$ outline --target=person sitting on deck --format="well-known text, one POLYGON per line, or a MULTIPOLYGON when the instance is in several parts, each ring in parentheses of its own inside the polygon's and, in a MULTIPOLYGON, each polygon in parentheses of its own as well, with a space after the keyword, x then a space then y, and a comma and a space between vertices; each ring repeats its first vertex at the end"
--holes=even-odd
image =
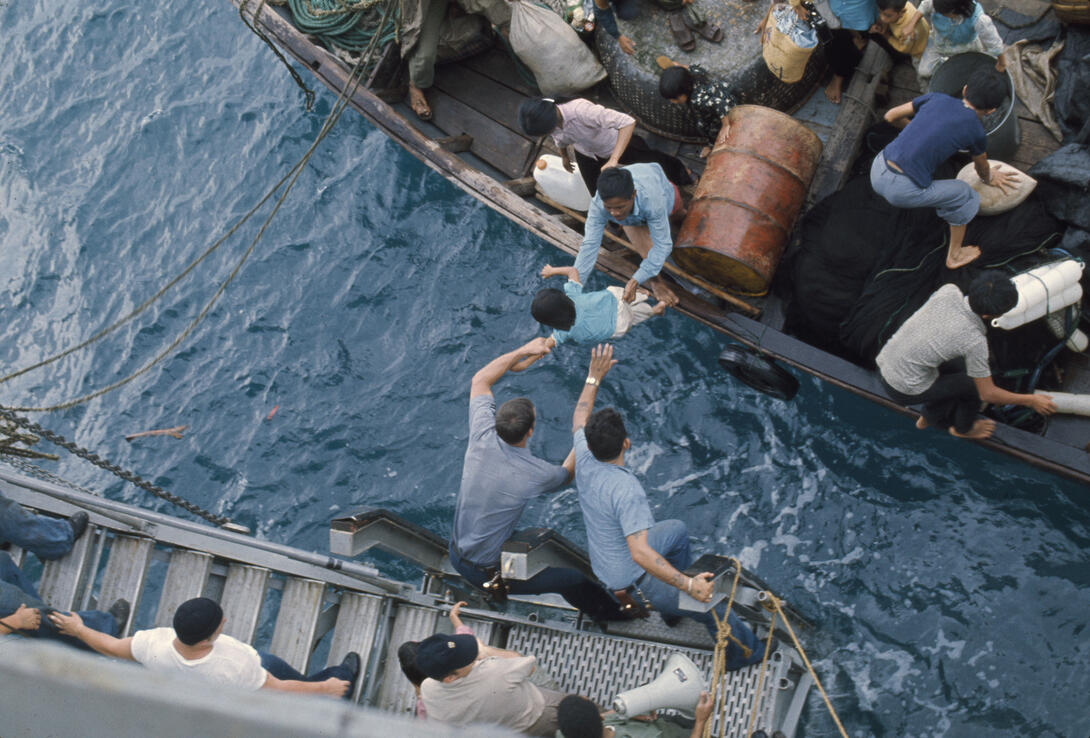
POLYGON ((923 0, 907 24, 907 31, 912 32, 924 18, 931 21, 931 32, 917 67, 922 87, 926 87, 936 68, 952 56, 973 51, 982 52, 996 58, 996 71, 1001 72, 1006 70, 1005 46, 992 20, 976 0, 923 0))
POLYGON ((1057 410, 1049 395, 1041 394, 1016 394, 997 387, 992 379, 985 321, 1004 314, 1015 306, 1018 300, 1017 290, 1009 278, 995 271, 986 271, 973 280, 966 296, 953 284, 942 285, 891 337, 876 357, 881 383, 892 399, 905 406, 924 404, 916 428, 948 428, 950 435, 978 440, 992 436, 995 421, 977 417, 981 402, 1024 405, 1043 415, 1050 415, 1057 410), (944 372, 952 363, 957 367, 952 371, 944 372))
POLYGON ((67 554, 86 530, 89 522, 89 515, 81 510, 67 519, 49 517, 30 512, 14 501, 0 493, 0 548, 7 548, 8 544, 13 544, 33 553, 41 560, 57 559, 67 554))
POLYGON ((601 106, 584 99, 576 99, 561 103, 545 98, 536 98, 523 101, 518 110, 519 125, 525 134, 536 137, 550 135, 561 152, 563 166, 567 172, 575 171, 568 149, 574 149, 576 164, 590 194, 596 192, 598 177, 602 169, 625 164, 654 162, 661 166, 671 182, 680 186, 691 184, 693 179, 683 163, 675 157, 651 149, 643 138, 634 133, 636 122, 634 118, 624 113, 601 106))
POLYGON ((139 631, 129 638, 120 639, 88 628, 78 614, 66 615, 55 611, 49 617, 60 632, 78 639, 99 653, 119 659, 134 661, 154 670, 183 672, 199 676, 217 684, 255 691, 261 688, 348 698, 360 670, 360 656, 350 651, 340 665, 326 668, 308 677, 301 674, 281 659, 222 633, 226 621, 219 603, 202 597, 188 600, 178 607, 173 618, 173 628, 165 627, 139 631))
MULTIPOLYGON (((3 553, 0 557, 0 636, 18 635, 56 640, 84 649, 89 649, 84 643, 61 633, 46 615, 53 611, 42 599, 33 584, 24 575, 9 554, 3 553)), ((106 612, 98 611, 83 611, 78 614, 91 628, 108 635, 116 635, 126 626, 131 609, 130 603, 124 599, 117 599, 106 612)))
POLYGON ((642 719, 622 717, 612 711, 602 714, 594 703, 587 698, 574 694, 565 696, 558 706, 559 734, 565 738, 701 738, 712 714, 714 702, 707 691, 701 693, 699 701, 694 711, 694 721, 691 729, 682 728, 678 723, 660 716, 648 721, 642 719))
POLYGON ((521 371, 519 363, 538 358, 550 352, 545 338, 536 338, 519 348, 497 357, 477 372, 471 381, 469 409, 469 437, 455 510, 449 552, 451 564, 468 582, 502 600, 508 594, 558 593, 569 603, 596 620, 621 618, 618 607, 606 591, 574 568, 549 567, 527 580, 504 580, 499 576, 502 545, 510 538, 527 503, 533 498, 559 490, 570 482, 574 473, 574 456, 570 453, 561 466, 536 458, 528 448, 536 424, 536 411, 532 402, 524 397, 507 400, 497 410, 491 388, 507 371, 521 371))
POLYGON ((949 224, 950 231, 946 265, 949 269, 961 268, 981 255, 977 246, 963 244, 967 225, 978 212, 980 198, 970 185, 957 179, 933 181, 933 174, 940 165, 960 150, 967 149, 983 184, 995 185, 1005 193, 1013 182, 1014 173, 990 167, 986 152, 987 141, 981 118, 991 113, 1002 103, 1006 93, 1005 81, 989 69, 976 72, 964 87, 962 100, 940 93, 929 93, 886 111, 885 120, 894 125, 907 126, 873 161, 869 178, 874 190, 895 207, 904 208, 935 207, 939 216, 949 224))
POLYGON ((871 34, 889 51, 895 56, 910 59, 913 65, 917 65, 926 46, 930 30, 929 24, 925 21, 913 24, 916 11, 915 6, 907 0, 877 0, 878 18, 870 30, 871 34))
POLYGON ((647 163, 605 169, 599 178, 598 189, 589 206, 582 243, 574 264, 581 283, 586 284, 596 262, 607 222, 612 221, 621 225, 632 246, 644 259, 625 287, 621 298, 630 304, 635 298, 637 286, 653 280, 651 287, 656 298, 670 306, 678 304, 678 297, 658 276, 673 248, 670 217, 683 217, 685 212, 678 187, 669 182, 659 164, 647 163))
MULTIPOLYGON (((644 488, 625 464, 625 456, 631 445, 622 417, 612 407, 593 412, 595 399, 602 381, 615 363, 611 344, 593 348, 588 374, 574 411, 572 424, 577 488, 588 540, 588 547, 593 571, 621 602, 658 611, 669 626, 685 615, 705 625, 713 640, 717 637, 716 613, 721 619, 727 610, 725 601, 706 614, 680 610, 679 598, 682 591, 700 602, 710 602, 713 592, 712 574, 706 571, 691 577, 682 573, 692 562, 687 526, 680 520, 655 521, 644 488)), ((735 670, 760 661, 763 655, 753 631, 732 611, 726 616, 731 629, 725 655, 726 670, 735 670)))
POLYGON ((481 723, 499 725, 533 736, 553 736, 557 728, 557 706, 564 697, 563 693, 541 688, 531 682, 530 678, 537 665, 536 658, 484 645, 474 635, 457 635, 435 634, 419 643, 415 665, 428 677, 421 686, 421 695, 429 720, 459 726, 481 723))
POLYGON ((687 106, 708 146, 701 152, 701 157, 705 157, 717 140, 726 115, 737 103, 733 93, 727 83, 712 78, 704 68, 697 64, 683 65, 660 56, 657 60, 660 67, 664 68, 659 80, 660 95, 674 104, 687 106))
POLYGON ((617 40, 618 45, 622 52, 628 55, 635 54, 635 44, 628 36, 621 34, 615 19, 630 20, 638 16, 638 0, 594 0, 595 14, 598 23, 604 31, 617 40))

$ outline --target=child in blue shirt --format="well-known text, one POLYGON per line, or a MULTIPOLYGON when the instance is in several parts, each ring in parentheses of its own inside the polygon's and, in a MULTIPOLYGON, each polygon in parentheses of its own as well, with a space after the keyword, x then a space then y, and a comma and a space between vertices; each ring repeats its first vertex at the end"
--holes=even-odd
POLYGON ((531 313, 538 322, 554 330, 548 341, 551 348, 560 343, 595 344, 619 338, 631 328, 655 315, 661 315, 667 306, 662 302, 653 305, 648 302, 648 293, 640 288, 631 304, 622 301, 623 289, 615 286, 600 291, 584 292, 577 270, 573 266, 557 267, 547 265, 541 269, 541 277, 567 276, 563 291, 546 287, 536 294, 531 307, 531 313))

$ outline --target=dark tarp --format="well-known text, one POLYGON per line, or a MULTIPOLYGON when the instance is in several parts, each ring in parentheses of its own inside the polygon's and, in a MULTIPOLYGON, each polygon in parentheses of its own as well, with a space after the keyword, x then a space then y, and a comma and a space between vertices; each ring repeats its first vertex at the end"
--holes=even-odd
POLYGON ((1064 134, 1064 142, 1075 141, 1090 143, 1090 28, 1068 24, 1065 47, 1056 60, 1057 83, 1053 104, 1058 122, 1064 134))
MULTIPOLYGON (((1051 215, 1070 225, 1090 232, 1090 151, 1085 144, 1070 143, 1043 158, 1028 173, 1038 180, 1037 194, 1047 203, 1051 215)), ((1084 93, 1090 100, 1090 87, 1084 93)))

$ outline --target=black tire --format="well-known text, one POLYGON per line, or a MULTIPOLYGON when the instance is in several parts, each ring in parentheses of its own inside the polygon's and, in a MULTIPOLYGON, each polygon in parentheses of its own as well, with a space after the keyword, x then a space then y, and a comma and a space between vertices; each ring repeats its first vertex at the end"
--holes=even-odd
POLYGON ((742 346, 731 345, 724 348, 718 358, 720 366, 748 387, 781 400, 788 401, 794 398, 799 388, 799 382, 793 375, 770 359, 742 346))

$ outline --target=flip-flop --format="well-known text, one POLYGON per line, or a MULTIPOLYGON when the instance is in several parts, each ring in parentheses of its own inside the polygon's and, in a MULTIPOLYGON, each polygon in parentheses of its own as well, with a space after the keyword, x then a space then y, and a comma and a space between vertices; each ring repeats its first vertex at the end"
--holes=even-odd
POLYGON ((683 19, 687 26, 709 42, 718 43, 722 41, 724 35, 722 29, 718 26, 709 24, 703 14, 691 4, 687 4, 683 9, 683 19))
POLYGON ((695 49, 695 40, 685 20, 683 11, 669 14, 669 26, 675 41, 680 49, 687 52, 691 51, 695 49))

